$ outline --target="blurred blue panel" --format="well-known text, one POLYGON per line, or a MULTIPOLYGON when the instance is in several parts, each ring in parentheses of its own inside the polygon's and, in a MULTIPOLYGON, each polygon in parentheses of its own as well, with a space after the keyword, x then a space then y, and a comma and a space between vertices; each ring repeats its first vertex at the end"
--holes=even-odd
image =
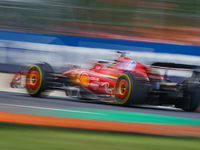
POLYGON ((200 56, 200 46, 188 45, 169 44, 161 43, 146 42, 136 41, 131 41, 121 40, 109 39, 95 38, 85 37, 57 35, 44 34, 28 33, 22 32, 18 32, 0 31, 0 39, 5 40, 20 41, 27 42, 40 43, 47 44, 64 45, 80 47, 98 48, 116 50, 127 50, 148 52, 163 53, 179 54, 190 55, 200 56))

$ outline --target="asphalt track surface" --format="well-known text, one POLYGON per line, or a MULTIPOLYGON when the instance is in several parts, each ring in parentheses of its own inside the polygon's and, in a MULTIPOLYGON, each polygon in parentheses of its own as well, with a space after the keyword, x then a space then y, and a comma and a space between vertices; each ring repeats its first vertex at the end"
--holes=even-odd
POLYGON ((185 118, 196 119, 200 120, 200 112, 185 112, 180 109, 176 109, 168 107, 159 107, 139 106, 133 106, 127 107, 119 106, 115 104, 112 104, 103 102, 88 100, 82 100, 73 98, 53 97, 38 98, 32 97, 27 94, 19 93, 8 92, 4 92, 0 91, 0 111, 3 112, 10 112, 31 111, 31 109, 39 107, 42 108, 48 108, 59 109, 64 107, 67 108, 90 108, 94 109, 96 108, 100 109, 115 110, 133 112, 145 113, 152 114, 156 114, 170 116, 185 118))

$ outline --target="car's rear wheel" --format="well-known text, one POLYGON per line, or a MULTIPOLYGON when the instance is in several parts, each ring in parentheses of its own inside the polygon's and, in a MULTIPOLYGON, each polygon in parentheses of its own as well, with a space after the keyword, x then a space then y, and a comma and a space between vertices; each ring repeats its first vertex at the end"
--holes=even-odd
POLYGON ((186 78, 188 79, 185 79, 180 83, 183 84, 184 88, 183 89, 183 97, 179 99, 178 100, 176 104, 175 103, 175 107, 180 108, 185 111, 189 111, 191 112, 197 110, 198 107, 200 103, 200 85, 196 83, 192 82, 191 82, 190 78, 186 78))
POLYGON ((27 72, 26 77, 26 89, 29 95, 36 97, 38 96, 48 88, 48 86, 47 77, 50 75, 48 74, 53 72, 53 71, 52 67, 49 64, 45 63, 43 64, 37 64, 30 66, 30 67, 27 72))
POLYGON ((144 77, 138 74, 133 74, 129 72, 123 72, 118 78, 115 85, 115 90, 114 88, 116 102, 121 105, 125 105, 126 106, 132 104, 143 104, 146 99, 146 95, 147 95, 144 85, 145 85, 144 77))
POLYGON ((185 111, 189 111, 192 112, 192 111, 196 111, 198 107, 200 104, 200 87, 198 84, 195 89, 188 91, 183 95, 185 95, 182 102, 183 103, 183 107, 181 108, 185 111))

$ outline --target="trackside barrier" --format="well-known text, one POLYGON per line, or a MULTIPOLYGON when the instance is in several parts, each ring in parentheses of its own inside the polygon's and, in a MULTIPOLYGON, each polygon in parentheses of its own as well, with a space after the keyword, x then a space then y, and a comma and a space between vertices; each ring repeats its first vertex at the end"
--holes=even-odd
POLYGON ((95 38, 84 37, 68 36, 59 35, 41 34, 30 33, 20 32, 16 32, 0 31, 0 71, 9 72, 15 72, 17 67, 15 65, 27 64, 31 64, 44 61, 49 63, 54 66, 59 67, 63 67, 69 64, 73 64, 80 65, 84 67, 88 65, 90 60, 95 59, 112 59, 115 54, 112 50, 122 50, 129 51, 128 57, 132 58, 144 64, 149 64, 156 61, 174 62, 176 63, 193 64, 197 65, 200 64, 200 46, 177 44, 160 43, 148 42, 130 41, 109 39, 95 38))

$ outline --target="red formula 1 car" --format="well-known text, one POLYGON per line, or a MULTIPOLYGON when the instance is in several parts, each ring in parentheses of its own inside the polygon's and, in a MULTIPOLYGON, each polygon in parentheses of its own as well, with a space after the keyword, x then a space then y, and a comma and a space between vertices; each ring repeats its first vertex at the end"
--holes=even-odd
MULTIPOLYGON (((92 67, 87 69, 82 69, 76 66, 74 67, 68 68, 59 73, 55 73, 50 65, 46 63, 42 63, 29 66, 26 71, 25 87, 29 95, 37 97, 44 92, 57 89, 64 90, 67 96, 76 97, 84 99, 102 99, 108 101, 108 100, 124 106, 131 105, 145 104, 156 105, 172 105, 178 108, 181 108, 186 111, 195 111, 200 103, 200 69, 198 66, 174 64, 170 63, 155 63, 151 66, 147 66, 129 58, 125 57, 125 52, 118 52, 122 55, 112 62, 108 61, 96 61, 92 67), (182 69, 192 71, 191 77, 185 78, 180 82, 171 82, 166 76, 162 76, 155 68, 173 69, 180 70, 182 69)), ((19 87, 21 83, 20 78, 23 72, 15 75, 11 83, 11 87, 19 87)))

